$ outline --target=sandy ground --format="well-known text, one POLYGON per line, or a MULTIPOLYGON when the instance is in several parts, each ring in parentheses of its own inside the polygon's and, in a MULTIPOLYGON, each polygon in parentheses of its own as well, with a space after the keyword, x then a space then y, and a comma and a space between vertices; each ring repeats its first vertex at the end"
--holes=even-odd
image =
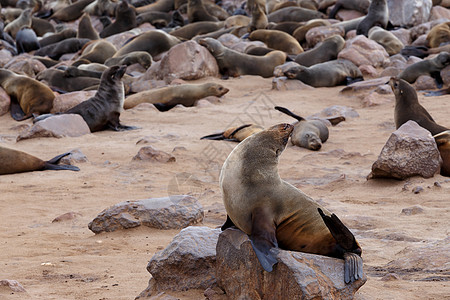
MULTIPOLYGON (((163 114, 150 107, 129 109, 120 116, 123 124, 141 126, 139 130, 124 132, 104 131, 76 138, 42 138, 14 142, 20 131, 19 124, 8 115, 0 116, 0 141, 3 145, 24 151, 46 160, 77 147, 87 156, 89 162, 77 164, 82 171, 48 171, 0 176, 0 279, 15 279, 25 287, 28 296, 0 287, 0 299, 132 299, 146 288, 150 275, 146 270, 146 265, 154 253, 164 248, 180 230, 158 230, 144 227, 95 235, 86 226, 102 210, 121 201, 165 196, 178 193, 190 193, 196 196, 204 207, 206 217, 203 224, 214 228, 222 224, 226 217, 218 182, 219 171, 228 154, 236 144, 230 142, 198 140, 202 136, 220 131, 228 126, 255 123, 266 126, 295 120, 272 109, 274 105, 285 106, 303 116, 308 116, 332 105, 345 105, 356 109, 361 117, 348 120, 330 129, 330 137, 318 153, 289 145, 281 157, 279 167, 281 177, 304 191, 340 217, 355 234, 361 245, 368 281, 357 294, 357 299, 450 299, 450 286, 443 276, 431 280, 432 273, 399 271, 397 280, 386 281, 380 280, 387 272, 384 266, 389 262, 404 256, 403 249, 424 247, 449 236, 450 178, 437 175, 430 179, 414 178, 405 181, 387 180, 366 180, 372 165, 394 128, 393 117, 393 102, 363 109, 359 99, 338 95, 342 87, 289 91, 271 90, 271 80, 253 76, 225 80, 208 78, 196 82, 216 81, 231 89, 220 103, 189 108, 179 107, 163 114), (151 145, 160 150, 175 154, 176 163, 133 162, 132 158, 142 146, 151 145), (174 187, 168 184, 183 172, 201 185, 182 184, 174 187), (408 216, 401 214, 402 208, 421 205, 424 213, 408 216), (68 212, 78 213, 75 219, 52 224, 52 219, 68 212), (419 185, 425 189, 417 195, 411 191, 419 185), (141 138, 146 138, 150 144, 135 144, 141 138)), ((420 95, 419 99, 439 124, 449 126, 449 96, 427 98, 420 95)), ((203 290, 169 294, 183 299, 203 299, 203 290)))

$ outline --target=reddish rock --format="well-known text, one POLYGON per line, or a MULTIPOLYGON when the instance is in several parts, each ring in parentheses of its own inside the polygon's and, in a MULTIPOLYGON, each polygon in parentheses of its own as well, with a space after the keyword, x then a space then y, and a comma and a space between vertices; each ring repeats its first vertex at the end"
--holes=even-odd
POLYGON ((172 155, 170 154, 156 149, 151 146, 147 146, 141 148, 136 156, 132 157, 134 161, 139 160, 168 163, 166 162, 175 162, 176 158, 172 155))
POLYGON ((341 9, 337 12, 336 17, 336 19, 343 21, 346 21, 354 19, 365 16, 366 15, 358 11, 353 10, 341 9))
POLYGON ((375 78, 379 77, 378 71, 372 66, 370 65, 360 65, 359 68, 365 79, 367 77, 373 78, 375 78))
POLYGON ((442 162, 437 146, 429 131, 421 127, 415 122, 410 120, 404 124, 392 134, 381 151, 377 160, 372 166, 372 171, 368 177, 368 179, 382 177, 400 179, 404 179, 418 175, 427 178, 431 177, 440 171, 440 166, 442 162))
POLYGON ((444 84, 444 86, 449 86, 450 84, 450 66, 448 66, 441 70, 440 74, 443 80, 444 84))
POLYGON ((334 35, 339 35, 343 37, 345 36, 345 31, 343 27, 337 26, 318 26, 320 27, 315 27, 310 29, 306 34, 305 38, 309 47, 309 48, 313 48, 317 43, 321 42, 327 38, 334 35))
POLYGON ((34 78, 36 74, 47 69, 44 64, 37 60, 31 58, 30 54, 23 54, 14 57, 6 64, 5 64, 4 68, 14 72, 18 74, 26 75, 30 77, 34 78))
POLYGON ((420 75, 413 84, 413 87, 417 90, 432 90, 437 88, 436 85, 436 81, 431 77, 427 75, 420 75))
POLYGON ((10 51, 9 51, 5 49, 1 49, 0 52, 0 66, 3 67, 9 62, 10 62, 13 57, 13 56, 10 51))
POLYGON ((135 30, 132 30, 120 33, 110 36, 104 39, 116 46, 117 49, 119 49, 130 39, 140 34, 142 30, 138 29, 133 29, 135 30))
POLYGON ((430 16, 430 12, 432 7, 432 0, 396 0, 394 1, 388 1, 389 19, 391 23, 395 26, 405 27, 409 27, 421 24, 428 21, 430 16))
POLYGON ((359 35, 354 38, 347 41, 344 49, 338 54, 338 58, 346 59, 352 61, 355 65, 359 66, 364 65, 370 65, 376 68, 383 65, 385 61, 389 56, 385 49, 375 41, 369 39, 363 35, 359 35))
POLYGON ((11 100, 10 101, 10 97, 3 88, 0 87, 0 116, 1 116, 9 112, 11 100))
POLYGON ((273 78, 272 83, 272 89, 279 90, 279 91, 294 90, 298 90, 313 89, 315 88, 311 86, 306 84, 299 80, 294 80, 286 78, 288 77, 281 76, 283 77, 277 77, 273 78))
POLYGON ((389 31, 394 35, 405 45, 410 45, 412 41, 411 37, 411 33, 410 30, 402 28, 400 28, 395 30, 389 31))
POLYGON ((429 19, 430 21, 442 19, 450 19, 450 10, 444 7, 440 6, 433 6, 431 10, 431 11, 429 19))
POLYGON ((72 92, 64 94, 60 94, 56 96, 53 103, 53 107, 51 111, 52 113, 65 112, 82 102, 92 97, 96 94, 96 91, 75 91, 77 92, 72 92))
POLYGON ((370 93, 362 99, 362 106, 365 107, 370 107, 379 105, 387 103, 390 103, 394 101, 392 96, 381 95, 375 91, 374 91, 370 93))

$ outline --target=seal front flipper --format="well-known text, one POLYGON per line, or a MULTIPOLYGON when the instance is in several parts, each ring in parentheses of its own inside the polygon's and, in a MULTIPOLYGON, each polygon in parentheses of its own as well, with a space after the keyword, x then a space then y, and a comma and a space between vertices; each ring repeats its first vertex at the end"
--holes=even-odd
POLYGON ((261 208, 255 208, 252 213, 252 232, 249 237, 253 248, 258 259, 262 266, 267 272, 271 272, 273 270, 273 266, 277 261, 274 251, 270 251, 274 248, 278 248, 278 244, 276 238, 276 227, 274 222, 269 213, 269 210, 266 206, 261 208))
POLYGON ((363 263, 362 258, 358 255, 354 253, 346 252, 344 255, 344 281, 345 283, 349 283, 359 279, 362 279, 363 275, 363 263))
POLYGON ((31 113, 29 116, 25 115, 24 111, 23 111, 18 102, 11 99, 10 109, 10 113, 12 118, 17 121, 21 121, 27 119, 31 117, 31 113))
POLYGON ((223 231, 227 229, 228 228, 232 227, 236 227, 235 225, 228 215, 227 214, 227 218, 225 222, 221 227, 222 232, 223 231))

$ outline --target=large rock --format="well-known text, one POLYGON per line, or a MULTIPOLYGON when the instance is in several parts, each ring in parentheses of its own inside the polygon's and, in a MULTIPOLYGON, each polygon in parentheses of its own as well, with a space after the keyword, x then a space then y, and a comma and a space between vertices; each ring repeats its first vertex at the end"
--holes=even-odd
POLYGON ((315 27, 308 30, 305 36, 305 38, 309 47, 309 48, 313 48, 317 43, 321 42, 327 38, 332 36, 335 35, 339 35, 343 37, 345 36, 345 31, 343 27, 337 26, 318 26, 320 27, 315 27))
POLYGON ((391 23, 395 26, 404 27, 409 27, 418 25, 427 22, 429 19, 432 6, 432 0, 388 0, 389 19, 391 23))
POLYGON ((255 254, 248 236, 238 229, 228 229, 221 233, 217 244, 216 273, 217 283, 226 293, 229 299, 337 299, 353 299, 354 294, 366 281, 367 277, 349 284, 344 284, 344 261, 340 259, 291 251, 277 250, 277 258, 278 262, 270 273, 263 270, 255 254))
POLYGON ((364 65, 371 65, 376 68, 382 66, 389 57, 389 55, 386 51, 383 46, 374 41, 369 39, 363 35, 357 35, 356 37, 351 39, 347 41, 344 49, 338 54, 338 58, 346 59, 352 61, 355 65, 359 66, 364 65))
POLYGON ((0 117, 8 112, 9 112, 11 100, 10 101, 10 97, 3 88, 0 87, 0 117))
POLYGON ((272 81, 272 89, 281 91, 292 90, 307 90, 313 89, 315 88, 311 86, 306 84, 299 80, 294 80, 286 78, 288 77, 283 76, 281 77, 274 77, 272 81))
POLYGON ((404 124, 393 133, 388 140, 382 150, 377 160, 372 166, 372 171, 367 178, 388 177, 386 178, 404 179, 418 175, 428 178, 439 172, 442 161, 436 144, 429 131, 421 127, 414 121, 410 120, 404 124))
POLYGON ((53 113, 61 112, 65 112, 72 108, 73 107, 86 100, 87 100, 95 95, 97 91, 95 90, 93 91, 77 91, 64 94, 60 94, 56 96, 53 103, 53 107, 51 111, 53 113))
POLYGON ((3 67, 18 74, 26 75, 33 78, 40 72, 46 70, 45 65, 36 59, 32 59, 30 55, 26 54, 23 54, 16 56, 3 67))
POLYGON ((219 76, 219 69, 216 60, 206 48, 193 41, 187 41, 171 48, 161 60, 160 67, 156 74, 158 79, 164 80, 167 82, 171 82, 172 80, 177 78, 187 80, 193 80, 209 76, 219 76))
POLYGON ((162 291, 184 291, 190 289, 206 289, 211 286, 216 282, 215 275, 216 249, 217 240, 220 233, 220 229, 213 229, 205 227, 190 226, 180 231, 165 249, 157 253, 152 257, 147 266, 148 271, 152 276, 149 282, 149 286, 138 297, 147 297, 151 295, 155 295, 162 291))
POLYGON ((60 138, 68 136, 69 137, 76 137, 91 133, 91 132, 87 124, 81 116, 77 114, 63 114, 51 116, 45 119, 37 122, 27 131, 21 134, 17 137, 17 141, 25 139, 35 138, 40 137, 51 137, 60 138))
POLYGON ((430 18, 429 19, 430 21, 435 20, 442 19, 440 18, 450 19, 450 10, 441 6, 434 6, 431 10, 430 18))
POLYGON ((120 229, 126 229, 136 227, 142 225, 159 229, 179 229, 202 222, 204 216, 204 212, 202 207, 194 197, 187 195, 172 195, 174 196, 159 198, 153 198, 136 201, 127 201, 119 203, 109 208, 104 210, 88 224, 89 229, 95 233, 114 231, 120 229))

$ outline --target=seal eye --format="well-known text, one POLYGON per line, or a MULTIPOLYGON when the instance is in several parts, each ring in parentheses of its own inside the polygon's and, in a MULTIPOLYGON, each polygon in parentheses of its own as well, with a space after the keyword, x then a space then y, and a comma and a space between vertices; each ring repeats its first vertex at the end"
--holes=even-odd
POLYGON ((311 136, 308 134, 306 134, 305 137, 308 138, 311 136))

